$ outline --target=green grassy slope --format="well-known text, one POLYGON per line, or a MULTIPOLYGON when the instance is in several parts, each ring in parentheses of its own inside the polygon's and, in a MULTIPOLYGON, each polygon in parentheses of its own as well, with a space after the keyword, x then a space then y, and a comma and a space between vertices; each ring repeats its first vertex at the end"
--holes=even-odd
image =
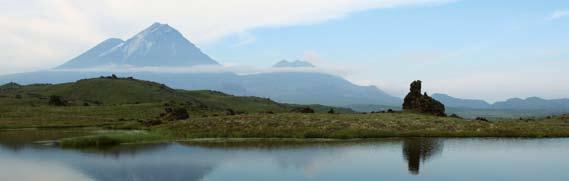
POLYGON ((98 103, 107 105, 118 104, 128 104, 139 103, 156 102, 168 100, 190 100, 191 98, 182 94, 177 91, 160 84, 145 81, 129 79, 96 78, 98 79, 89 79, 77 81, 78 82, 51 85, 47 84, 34 84, 17 88, 1 91, 0 94, 9 97, 18 95, 27 102, 34 102, 40 104, 53 95, 61 96, 73 105, 81 105, 84 103, 98 103))
MULTIPOLYGON (((192 117, 198 117, 224 115, 226 110, 230 109, 238 113, 262 113, 269 112, 280 113, 287 112, 296 107, 305 107, 300 105, 281 104, 265 98, 251 97, 241 97, 229 95, 215 91, 197 91, 177 90, 158 83, 127 78, 105 78, 86 79, 71 83, 57 84, 35 84, 23 86, 15 84, 8 84, 0 86, 0 128, 23 127, 35 127, 40 126, 47 127, 116 125, 118 120, 137 121, 153 119, 162 113, 165 107, 175 106, 186 108, 192 117), (68 102, 67 106, 53 106, 48 104, 50 96, 59 96, 68 102)), ((331 107, 315 105, 309 105, 319 112, 327 112, 331 107)), ((340 112, 352 112, 348 109, 334 108, 340 112)))

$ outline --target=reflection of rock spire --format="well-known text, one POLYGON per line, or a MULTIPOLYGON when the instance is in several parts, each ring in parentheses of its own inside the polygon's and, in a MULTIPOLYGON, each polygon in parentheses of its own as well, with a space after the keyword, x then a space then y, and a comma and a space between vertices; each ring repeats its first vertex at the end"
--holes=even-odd
POLYGON ((420 170, 420 166, 421 162, 424 162, 434 155, 440 153, 442 149, 442 145, 439 141, 435 139, 423 138, 414 138, 410 139, 403 140, 403 154, 404 158, 408 161, 408 169, 411 174, 418 175, 420 170))

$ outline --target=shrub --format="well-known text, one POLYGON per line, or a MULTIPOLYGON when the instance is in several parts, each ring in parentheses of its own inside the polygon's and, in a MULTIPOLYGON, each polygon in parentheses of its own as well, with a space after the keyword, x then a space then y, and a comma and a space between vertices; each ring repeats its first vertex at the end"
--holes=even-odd
POLYGON ((225 111, 225 115, 231 116, 232 115, 236 115, 235 111, 231 109, 226 109, 225 111))
POLYGON ((48 103, 49 105, 58 106, 66 106, 67 104, 67 102, 60 96, 53 95, 49 97, 49 101, 48 103))
POLYGON ((335 110, 332 108, 327 112, 330 114, 335 114, 335 110))
POLYGON ((474 120, 485 122, 489 122, 490 121, 485 118, 483 117, 478 117, 474 120))
POLYGON ((160 115, 164 120, 171 121, 181 120, 188 119, 189 117, 188 111, 184 108, 179 107, 173 108, 167 107, 169 108, 165 108, 165 113, 163 113, 160 115))

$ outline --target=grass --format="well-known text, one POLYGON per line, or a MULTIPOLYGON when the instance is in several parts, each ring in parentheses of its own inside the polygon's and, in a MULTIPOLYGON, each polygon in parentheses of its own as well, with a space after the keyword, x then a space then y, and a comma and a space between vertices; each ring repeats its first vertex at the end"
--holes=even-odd
POLYGON ((165 107, 159 103, 146 103, 144 104, 116 105, 117 106, 74 106, 60 107, 43 105, 39 106, 4 105, 0 107, 0 129, 33 128, 59 128, 82 127, 90 127, 125 128, 129 126, 135 129, 139 127, 138 121, 153 118, 160 114, 165 107))
POLYGON ((64 148, 102 148, 109 147, 125 143, 137 143, 152 142, 164 140, 168 139, 164 136, 153 132, 141 131, 122 131, 124 132, 112 133, 108 133, 95 135, 76 137, 69 138, 65 138, 60 140, 60 146, 64 148))
POLYGON ((243 138, 248 139, 252 138, 269 139, 294 139, 298 140, 311 139, 358 139, 396 137, 569 137, 569 115, 531 121, 507 120, 487 122, 446 117, 440 117, 411 113, 346 114, 315 114, 281 113, 279 114, 257 114, 209 117, 196 117, 181 121, 167 122, 160 125, 149 127, 138 125, 138 129, 146 129, 131 131, 105 131, 86 136, 80 136, 61 139, 59 144, 64 148, 78 148, 82 149, 97 148, 105 148, 126 143, 142 143, 149 142, 195 140, 226 138, 243 138))
POLYGON ((524 121, 507 121, 485 122, 444 117, 439 117, 410 113, 355 114, 341 114, 337 115, 323 114, 288 114, 265 115, 261 114, 251 115, 242 115, 227 117, 218 117, 198 118, 159 126, 153 129, 163 134, 179 138, 326 138, 341 139, 364 138, 405 137, 569 137, 569 118, 554 118, 558 120, 524 121))

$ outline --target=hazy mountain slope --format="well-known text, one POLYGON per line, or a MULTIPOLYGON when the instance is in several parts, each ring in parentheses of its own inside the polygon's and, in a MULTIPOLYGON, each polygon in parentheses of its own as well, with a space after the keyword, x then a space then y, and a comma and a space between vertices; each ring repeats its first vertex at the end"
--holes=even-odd
POLYGON ((58 67, 67 69, 76 68, 89 68, 103 66, 118 65, 141 66, 183 66, 206 65, 217 65, 217 63, 188 40, 178 31, 166 24, 156 23, 126 41, 118 39, 108 39, 86 52, 64 64, 58 67))
POLYGON ((526 99, 513 98, 505 101, 497 102, 491 106, 496 109, 532 109, 555 110, 565 110, 569 111, 569 99, 554 99, 548 100, 537 97, 530 97, 526 99))
POLYGON ((493 104, 489 104, 482 100, 466 99, 462 99, 453 97, 443 94, 433 94, 434 98, 444 103, 448 107, 458 108, 479 109, 509 110, 538 110, 563 111, 569 111, 569 99, 553 99, 549 100, 536 97, 530 97, 526 99, 514 98, 509 99, 505 101, 500 101, 493 104))
POLYGON ((85 68, 99 66, 109 64, 113 64, 114 61, 120 59, 120 57, 100 56, 104 53, 124 43, 124 41, 120 39, 115 38, 111 38, 104 41, 75 58, 58 67, 61 68, 85 68))
POLYGON ((357 86, 340 77, 332 75, 319 73, 293 72, 287 73, 270 73, 256 74, 243 76, 243 85, 247 90, 247 94, 270 98, 282 102, 302 104, 310 104, 315 103, 329 105, 343 106, 353 104, 371 104, 394 105, 401 105, 401 98, 391 96, 373 86, 357 86))
POLYGON ((490 104, 483 100, 467 99, 461 99, 449 96, 445 94, 436 93, 432 95, 433 98, 443 103, 446 107, 463 108, 486 109, 491 108, 490 104))

